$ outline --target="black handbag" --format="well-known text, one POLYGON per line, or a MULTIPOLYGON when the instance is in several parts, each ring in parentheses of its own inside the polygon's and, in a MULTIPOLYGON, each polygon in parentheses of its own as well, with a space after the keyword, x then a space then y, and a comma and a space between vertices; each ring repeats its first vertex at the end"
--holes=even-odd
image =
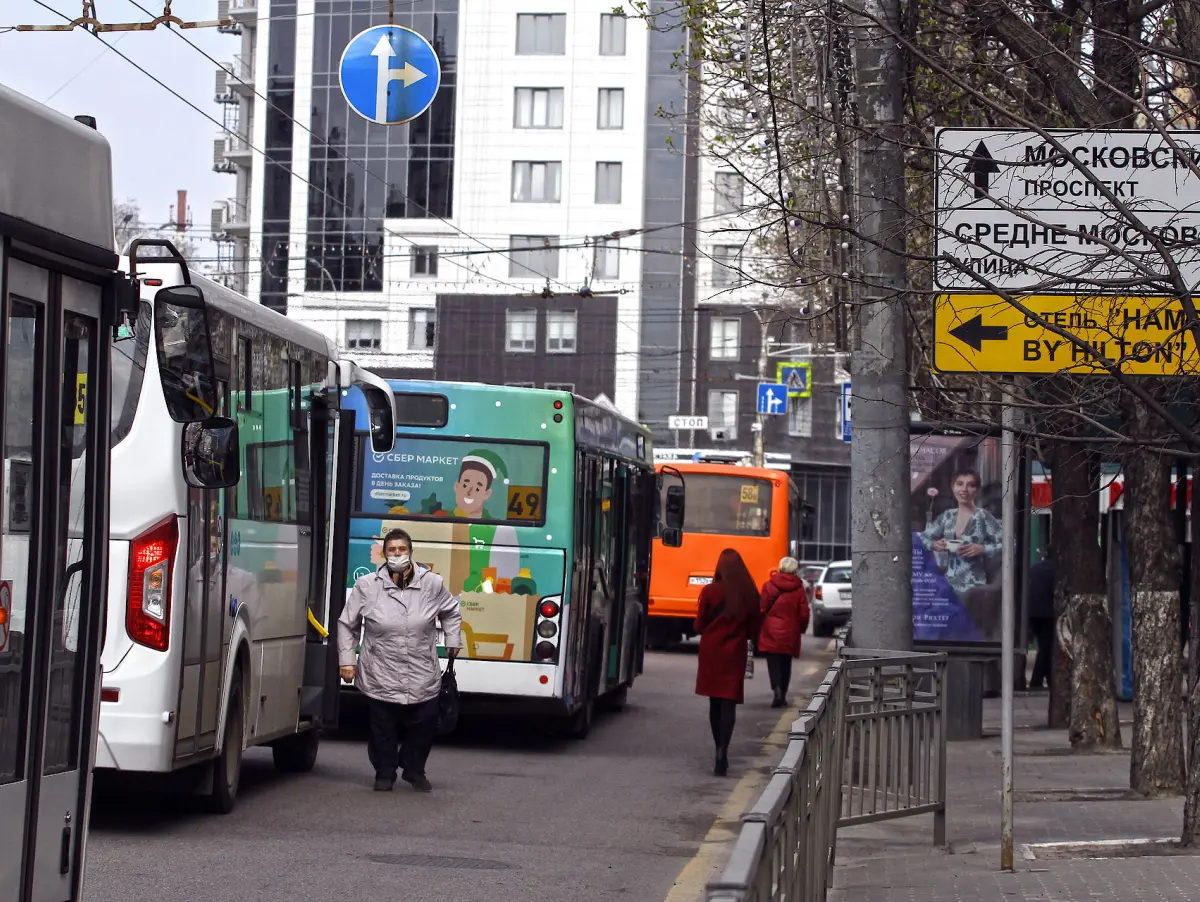
POLYGON ((459 713, 459 696, 456 678, 454 671, 454 658, 450 658, 448 665, 441 678, 441 684, 438 699, 438 714, 437 731, 439 735, 446 735, 453 732, 457 725, 459 713))

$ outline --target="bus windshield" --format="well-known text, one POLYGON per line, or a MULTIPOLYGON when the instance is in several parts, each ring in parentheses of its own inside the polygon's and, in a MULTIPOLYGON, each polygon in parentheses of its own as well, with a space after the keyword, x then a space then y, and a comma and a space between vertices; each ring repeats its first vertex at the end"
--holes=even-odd
MULTIPOLYGON (((770 536, 772 499, 772 486, 769 480, 734 475, 691 473, 686 475, 687 496, 684 533, 690 533, 765 537, 770 536)), ((667 484, 672 480, 664 478, 664 493, 667 484)))
POLYGON ((116 445, 130 433, 137 410, 143 381, 151 331, 151 305, 141 301, 133 337, 113 342, 111 346, 111 444, 116 445))
POLYGON ((545 443, 433 437, 398 436, 394 452, 375 453, 366 441, 361 446, 362 476, 358 484, 357 512, 367 516, 395 516, 530 525, 545 523, 546 479, 549 446, 545 443))

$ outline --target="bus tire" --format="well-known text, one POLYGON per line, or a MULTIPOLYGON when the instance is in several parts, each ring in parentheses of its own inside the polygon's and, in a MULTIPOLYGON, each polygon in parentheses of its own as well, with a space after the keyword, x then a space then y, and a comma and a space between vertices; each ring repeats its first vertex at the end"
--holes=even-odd
POLYGON ((604 710, 614 712, 622 711, 627 706, 629 685, 622 685, 613 690, 603 698, 603 702, 604 710))
POLYGON ((275 768, 282 773, 308 773, 314 768, 317 759, 320 739, 318 728, 313 727, 303 732, 287 737, 272 744, 272 754, 275 768))
POLYGON ((579 740, 585 739, 589 734, 594 717, 595 699, 589 698, 579 706, 575 712, 568 718, 565 731, 568 738, 579 740))
POLYGON ((234 672, 230 687, 224 734, 220 752, 212 763, 212 787, 205 800, 205 805, 212 813, 229 814, 235 806, 239 783, 244 731, 244 710, 241 667, 237 667, 234 672))

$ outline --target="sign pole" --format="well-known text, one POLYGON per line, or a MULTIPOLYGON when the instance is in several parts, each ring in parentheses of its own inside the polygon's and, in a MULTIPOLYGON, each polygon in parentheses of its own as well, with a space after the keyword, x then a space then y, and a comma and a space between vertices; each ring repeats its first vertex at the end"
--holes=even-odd
POLYGON ((1011 872, 1014 868, 1013 821, 1013 736, 1015 595, 1016 552, 1015 543, 1016 498, 1018 475, 1016 444, 1016 413, 1010 383, 1006 381, 1002 404, 1002 458, 1003 476, 1002 519, 1002 594, 1001 605, 1002 635, 1002 797, 1001 832, 1001 868, 1011 872))

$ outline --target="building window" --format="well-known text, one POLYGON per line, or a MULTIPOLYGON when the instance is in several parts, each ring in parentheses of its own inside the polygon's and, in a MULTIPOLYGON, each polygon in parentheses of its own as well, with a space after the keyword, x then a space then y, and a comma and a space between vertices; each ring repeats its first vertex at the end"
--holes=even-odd
POLYGON ((411 276, 436 276, 438 272, 438 246, 413 246, 412 251, 412 257, 411 276))
POLYGON ((595 204, 621 204, 622 182, 622 162, 597 162, 596 167, 595 204))
POLYGON ((537 277, 550 279, 558 277, 559 263, 558 236, 510 236, 510 258, 509 277, 528 278, 537 277))
POLYGON ((612 238, 596 238, 594 248, 594 278, 598 280, 614 280, 619 278, 619 240, 612 238))
POLYGON ((788 407, 787 419, 788 435, 795 437, 812 437, 812 397, 791 397, 787 399, 788 407))
POLYGON ((740 174, 731 172, 722 172, 715 175, 715 212, 719 214, 737 212, 744 208, 744 179, 740 174))
POLYGON ((719 360, 738 360, 740 356, 740 319, 736 317, 715 317, 711 320, 710 339, 710 359, 719 360))
POLYGON ((506 314, 506 351, 516 353, 533 353, 536 349, 537 315, 536 310, 508 310, 506 314))
POLYGON ((716 245, 712 251, 713 269, 712 285, 720 287, 725 287, 737 284, 741 267, 741 254, 742 250, 740 246, 716 245))
POLYGON ((574 383, 568 382, 547 382, 544 386, 546 390, 559 391, 571 393, 574 393, 574 383))
POLYGON ((727 440, 737 439, 738 394, 736 391, 727 391, 713 390, 708 393, 708 408, 709 430, 725 430, 727 440))
POLYGON ((626 16, 622 13, 602 13, 600 17, 600 55, 624 56, 626 52, 626 16))
POLYGON ((561 162, 544 162, 518 161, 513 163, 512 172, 512 200, 516 202, 539 203, 558 203, 561 198, 561 162))
POLYGON ((563 128, 564 94, 562 88, 516 88, 514 106, 514 127, 525 129, 559 129, 563 128))
POLYGON ((622 88, 600 88, 599 92, 598 129, 614 130, 623 128, 624 92, 622 88))
POLYGON ((547 315, 547 328, 546 349, 548 353, 555 353, 572 354, 576 352, 577 320, 577 311, 549 311, 547 315))
POLYGON ((565 34, 566 14, 517 14, 517 35, 516 54, 530 54, 565 55, 565 34))
POLYGON ((436 332, 436 308, 413 308, 410 312, 410 324, 409 347, 413 350, 431 350, 435 348, 436 332))
POLYGON ((381 349, 382 326, 382 320, 346 320, 345 325, 345 343, 347 350, 368 350, 377 351, 381 349))

